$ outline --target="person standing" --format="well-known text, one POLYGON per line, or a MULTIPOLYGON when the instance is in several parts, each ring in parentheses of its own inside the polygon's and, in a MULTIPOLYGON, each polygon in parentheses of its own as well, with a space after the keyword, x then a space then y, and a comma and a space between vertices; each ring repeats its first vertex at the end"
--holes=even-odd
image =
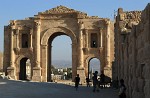
POLYGON ((90 87, 90 82, 89 84, 90 80, 87 76, 86 81, 87 87, 90 87))
POLYGON ((100 83, 102 86, 102 88, 105 87, 105 76, 103 71, 101 71, 100 79, 100 83))
POLYGON ((125 94, 126 90, 126 86, 124 84, 124 80, 122 79, 121 78, 120 83, 119 96, 119 98, 126 98, 126 92, 125 94))
POLYGON ((77 92, 78 88, 80 80, 79 74, 77 74, 77 76, 75 78, 75 86, 77 92))

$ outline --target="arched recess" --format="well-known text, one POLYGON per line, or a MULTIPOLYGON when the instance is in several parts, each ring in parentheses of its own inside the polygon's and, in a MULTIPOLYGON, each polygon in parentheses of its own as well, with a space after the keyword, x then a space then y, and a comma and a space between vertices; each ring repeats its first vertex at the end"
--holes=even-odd
POLYGON ((42 45, 41 52, 41 57, 42 73, 42 81, 50 81, 51 79, 50 75, 51 73, 49 72, 51 63, 51 45, 54 38, 60 35, 66 35, 70 37, 72 42, 72 78, 74 78, 77 72, 77 49, 76 51, 77 47, 77 40, 76 36, 73 31, 67 28, 63 27, 53 27, 55 28, 50 28, 46 30, 41 38, 41 47, 42 45))
MULTIPOLYGON (((31 69, 30 76, 32 79, 33 71, 33 66, 34 68, 33 64, 34 66, 33 59, 31 56, 31 54, 24 54, 26 55, 21 55, 16 59, 15 63, 16 67, 15 65, 16 69, 16 74, 17 80, 26 80, 28 79, 24 77, 26 76, 22 76, 25 78, 20 79, 20 70, 21 70, 20 66, 23 65, 25 68, 27 60, 30 60, 30 65, 31 63, 30 68, 31 68, 30 71, 31 69)), ((22 68, 22 70, 23 70, 23 69, 22 68)), ((24 73, 25 75, 25 72, 24 73)))

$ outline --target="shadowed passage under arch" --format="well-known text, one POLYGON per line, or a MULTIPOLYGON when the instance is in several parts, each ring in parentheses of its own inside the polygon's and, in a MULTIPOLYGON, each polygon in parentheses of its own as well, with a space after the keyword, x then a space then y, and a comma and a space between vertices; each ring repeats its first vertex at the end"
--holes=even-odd
POLYGON ((20 61, 20 67, 19 76, 19 80, 30 80, 31 76, 31 64, 29 59, 25 57, 26 58, 22 58, 20 61))

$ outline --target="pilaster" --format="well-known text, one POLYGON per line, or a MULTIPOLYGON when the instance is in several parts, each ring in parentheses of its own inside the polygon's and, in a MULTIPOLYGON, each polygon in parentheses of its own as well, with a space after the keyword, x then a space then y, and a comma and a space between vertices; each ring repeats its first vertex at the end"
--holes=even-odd
POLYGON ((30 39, 29 37, 30 41, 30 49, 33 49, 32 42, 33 29, 31 29, 29 35, 30 39))
POLYGON ((100 48, 104 47, 103 46, 103 28, 100 28, 100 48))
POLYGON ((83 22, 79 22, 79 32, 80 30, 79 35, 79 43, 78 50, 79 54, 78 57, 78 61, 77 74, 79 74, 81 82, 82 83, 86 82, 85 81, 85 72, 84 63, 83 58, 84 60, 83 56, 84 58, 83 49, 83 32, 84 26, 83 22))
POLYGON ((88 44, 89 46, 88 39, 88 29, 85 29, 85 47, 88 48, 89 47, 88 44))
POLYGON ((110 21, 106 21, 106 27, 107 25, 106 30, 107 28, 106 33, 106 67, 110 67, 110 26, 109 28, 110 24, 110 21))
POLYGON ((14 32, 15 29, 13 29, 12 28, 11 33, 10 40, 11 38, 10 45, 10 65, 7 69, 7 72, 8 76, 9 76, 14 79, 16 79, 15 72, 14 59, 15 54, 14 53, 13 43, 14 45, 13 41, 14 43, 13 38, 14 34, 15 30, 14 32))
POLYGON ((110 62, 110 26, 109 28, 110 24, 110 21, 108 20, 106 20, 106 56, 105 60, 106 58, 104 70, 104 74, 110 77, 112 77, 112 70, 110 62))
POLYGON ((84 26, 83 22, 79 22, 79 37, 78 41, 79 39, 78 43, 79 41, 78 50, 79 53, 78 58, 78 66, 79 68, 83 68, 83 32, 84 26))
POLYGON ((36 33, 35 41, 35 45, 36 43, 35 48, 35 66, 33 68, 33 73, 32 80, 35 81, 41 81, 42 79, 41 72, 40 59, 40 25, 41 25, 40 21, 37 21, 36 24, 36 30, 35 35, 36 33))
POLYGON ((77 56, 77 44, 73 43, 72 44, 72 79, 73 81, 77 73, 77 64, 78 66, 77 58, 78 54, 77 56))

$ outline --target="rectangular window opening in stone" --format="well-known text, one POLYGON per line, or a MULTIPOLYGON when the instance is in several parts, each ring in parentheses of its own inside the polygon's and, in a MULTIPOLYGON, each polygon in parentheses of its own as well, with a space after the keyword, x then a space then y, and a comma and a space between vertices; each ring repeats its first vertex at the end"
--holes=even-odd
POLYGON ((28 48, 28 34, 22 34, 22 48, 28 48))
POLYGON ((92 33, 91 36, 91 48, 97 48, 98 45, 97 44, 98 40, 97 35, 96 33, 92 33))

